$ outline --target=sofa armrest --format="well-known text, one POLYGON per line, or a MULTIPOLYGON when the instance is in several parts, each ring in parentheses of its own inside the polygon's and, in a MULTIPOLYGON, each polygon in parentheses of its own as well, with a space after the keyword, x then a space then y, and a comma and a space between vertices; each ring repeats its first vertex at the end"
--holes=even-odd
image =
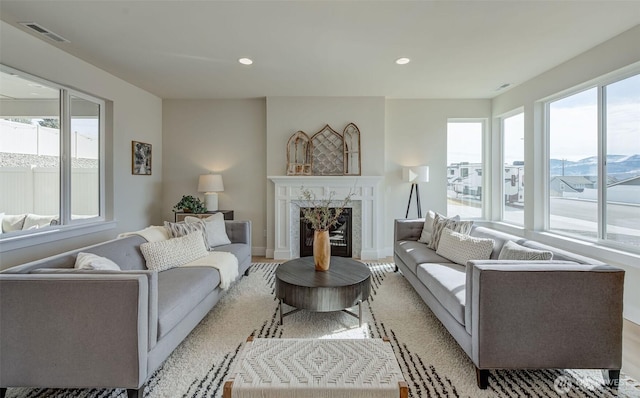
POLYGON ((471 296, 466 305, 471 307, 472 360, 479 369, 504 368, 587 368, 620 369, 622 350, 622 316, 624 271, 611 266, 579 264, 563 262, 523 262, 469 261, 467 265, 467 272, 471 272, 470 280, 471 296))
POLYGON ((251 247, 251 221, 244 221, 226 220, 225 225, 226 231, 231 243, 242 243, 247 244, 251 247))
POLYGON ((71 268, 41 268, 31 271, 31 274, 66 274, 105 275, 144 275, 147 277, 149 297, 148 302, 149 305, 148 310, 148 349, 150 350, 156 345, 158 336, 158 275, 157 271, 147 270, 123 270, 119 271, 113 270, 86 270, 71 268))
POLYGON ((396 219, 394 222, 394 242, 402 241, 407 240, 417 241, 420 237, 423 229, 425 218, 419 219, 396 219))
POLYGON ((0 387, 19 386, 76 387, 112 387, 139 388, 147 378, 149 279, 148 275, 132 274, 96 275, 78 274, 0 274, 0 387))

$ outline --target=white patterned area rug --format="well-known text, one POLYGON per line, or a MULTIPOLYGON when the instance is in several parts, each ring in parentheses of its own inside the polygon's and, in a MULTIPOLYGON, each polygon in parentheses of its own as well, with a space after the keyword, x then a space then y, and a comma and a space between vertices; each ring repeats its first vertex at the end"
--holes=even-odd
MULTIPOLYGON (((282 326, 278 324, 277 302, 274 297, 274 272, 278 263, 257 263, 252 265, 250 275, 233 285, 214 308, 150 379, 144 394, 145 398, 200 398, 221 397, 223 384, 248 336, 263 338, 309 338, 330 339, 376 338, 388 336, 410 390, 410 397, 591 397, 640 397, 640 384, 623 375, 618 389, 603 386, 601 372, 595 370, 491 371, 488 390, 477 389, 474 365, 400 273, 393 272, 393 264, 368 263, 373 275, 371 296, 368 303, 363 304, 363 325, 359 328, 357 319, 343 312, 319 313, 301 311, 286 317, 282 326)), ((9 388, 6 398, 80 397, 95 398, 127 398, 124 389, 53 389, 9 388)))

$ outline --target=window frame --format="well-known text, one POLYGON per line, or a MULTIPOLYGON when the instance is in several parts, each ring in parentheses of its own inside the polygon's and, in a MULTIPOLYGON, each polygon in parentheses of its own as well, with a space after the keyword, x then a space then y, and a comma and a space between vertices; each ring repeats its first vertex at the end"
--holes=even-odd
MULTIPOLYGON (((525 227, 526 219, 526 215, 523 215, 523 220, 522 224, 515 224, 505 219, 505 208, 504 199, 505 193, 504 189, 505 173, 505 125, 504 123, 506 119, 522 114, 523 116, 523 121, 526 117, 526 113, 523 106, 517 108, 498 116, 499 130, 500 171, 499 191, 500 195, 499 201, 500 201, 498 217, 500 222, 519 229, 523 229, 525 227)), ((523 125, 523 150, 524 173, 526 176, 527 170, 527 163, 524 162, 526 155, 526 119, 523 125)), ((526 200, 526 196, 524 197, 525 205, 523 209, 523 213, 527 213, 526 200)))
POLYGON ((7 251, 18 249, 114 228, 115 222, 106 220, 106 140, 106 101, 98 97, 31 74, 0 63, 0 71, 21 77, 59 91, 60 142, 59 163, 60 172, 59 213, 60 225, 52 226, 46 228, 30 231, 15 231, 10 234, 0 234, 0 253, 7 251), (71 143, 71 125, 70 100, 72 96, 92 102, 99 106, 99 136, 98 183, 99 193, 98 216, 81 219, 71 219, 71 167, 72 162, 71 143))
POLYGON ((543 233, 560 236, 567 239, 619 250, 632 254, 640 254, 640 248, 612 240, 606 238, 607 209, 606 204, 606 158, 607 154, 606 101, 606 86, 610 85, 640 74, 640 66, 636 66, 626 70, 613 72, 542 99, 539 101, 543 106, 544 171, 544 196, 543 233), (598 172, 597 195, 597 238, 592 238, 564 233, 559 230, 550 230, 550 167, 550 117, 551 103, 570 97, 593 88, 597 88, 597 149, 598 163, 597 168, 598 172))

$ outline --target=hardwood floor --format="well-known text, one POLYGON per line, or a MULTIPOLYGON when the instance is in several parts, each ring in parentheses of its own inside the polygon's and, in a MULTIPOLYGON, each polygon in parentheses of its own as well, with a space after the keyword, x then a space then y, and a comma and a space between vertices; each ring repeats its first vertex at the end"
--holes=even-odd
POLYGON ((640 325, 634 323, 624 318, 623 325, 623 366, 622 371, 629 376, 636 380, 640 380, 640 325))

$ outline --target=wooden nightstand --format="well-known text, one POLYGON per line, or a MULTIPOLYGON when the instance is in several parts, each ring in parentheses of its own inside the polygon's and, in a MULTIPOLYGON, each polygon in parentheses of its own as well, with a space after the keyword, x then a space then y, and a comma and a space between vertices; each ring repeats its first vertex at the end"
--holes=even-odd
POLYGON ((189 216, 201 218, 206 218, 213 214, 218 213, 223 213, 225 220, 234 220, 234 210, 219 210, 217 211, 211 211, 204 213, 196 213, 174 212, 174 221, 177 222, 184 221, 185 217, 189 216))

